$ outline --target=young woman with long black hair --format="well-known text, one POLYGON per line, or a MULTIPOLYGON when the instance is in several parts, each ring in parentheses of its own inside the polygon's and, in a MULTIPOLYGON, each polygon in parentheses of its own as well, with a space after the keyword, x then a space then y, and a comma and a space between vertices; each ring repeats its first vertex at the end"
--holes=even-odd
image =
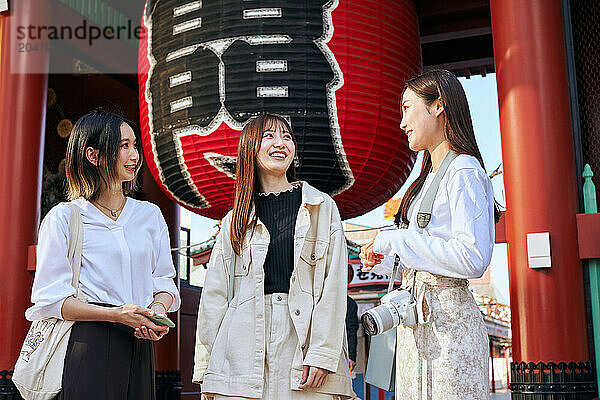
POLYGON ((199 308, 193 381, 202 384, 203 399, 279 399, 327 399, 351 397, 351 392, 345 329, 346 300, 347 247, 338 209, 330 197, 304 182, 295 182, 294 160, 296 153, 296 143, 290 127, 284 118, 273 115, 262 115, 249 121, 242 131, 238 149, 234 206, 223 220, 211 256, 199 308))
POLYGON ((158 207, 148 202, 136 200, 126 196, 136 187, 136 177, 142 163, 138 138, 128 121, 114 113, 95 111, 80 118, 73 127, 69 140, 66 158, 66 172, 69 198, 80 212, 83 225, 83 241, 79 288, 87 299, 87 303, 75 298, 75 290, 71 283, 73 273, 67 255, 71 209, 68 203, 61 203, 49 211, 40 227, 37 251, 36 273, 31 296, 34 305, 26 311, 26 318, 32 321, 53 318, 76 321, 72 328, 67 350, 59 400, 154 399, 154 357, 152 341, 160 340, 170 329, 155 324, 146 317, 177 310, 181 301, 173 280, 175 273, 171 256, 167 226, 158 207))
POLYGON ((494 241, 494 226, 500 215, 495 203, 491 182, 485 171, 482 158, 476 142, 466 96, 458 79, 448 71, 438 70, 425 73, 406 82, 401 105, 402 115, 401 128, 407 135, 411 150, 424 152, 421 173, 403 197, 395 222, 409 224, 407 229, 380 232, 374 240, 361 249, 361 260, 366 271, 391 272, 390 263, 397 255, 403 268, 403 288, 411 288, 416 278, 416 298, 418 302, 418 324, 412 327, 398 326, 396 373, 396 398, 405 400, 422 399, 489 399, 488 362, 488 335, 482 316, 468 288, 468 279, 481 277, 490 263, 494 241), (425 193, 450 150, 459 155, 451 161, 440 183, 433 205, 431 220, 422 231, 417 224, 417 211, 425 193), (414 202, 412 216, 407 212, 414 202))

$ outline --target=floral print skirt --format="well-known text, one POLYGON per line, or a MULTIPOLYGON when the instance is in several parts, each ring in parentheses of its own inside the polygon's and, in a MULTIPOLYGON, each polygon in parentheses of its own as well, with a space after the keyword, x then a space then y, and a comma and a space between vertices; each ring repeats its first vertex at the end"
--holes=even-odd
MULTIPOLYGON (((478 400, 489 399, 489 343, 488 334, 481 314, 468 287, 468 281, 464 279, 449 278, 420 271, 417 273, 416 294, 418 305, 419 323, 412 327, 398 327, 396 370, 396 400, 478 400)), ((412 286, 415 270, 405 270, 403 281, 412 286)))

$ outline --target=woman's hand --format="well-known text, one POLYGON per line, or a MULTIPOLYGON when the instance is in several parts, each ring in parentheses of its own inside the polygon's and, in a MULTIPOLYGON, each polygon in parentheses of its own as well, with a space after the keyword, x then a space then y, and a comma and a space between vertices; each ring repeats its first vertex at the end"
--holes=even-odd
POLYGON ((320 368, 312 366, 308 366, 304 365, 303 368, 303 372, 302 379, 299 386, 299 389, 312 388, 319 388, 324 384, 328 374, 327 370, 320 368))
POLYGON ((136 305, 128 304, 114 308, 85 303, 72 297, 68 297, 63 304, 61 310, 64 320, 81 321, 105 321, 123 324, 132 327, 135 331, 134 335, 140 339, 159 340, 169 331, 168 327, 156 325, 147 317, 154 315, 156 311, 136 305))
POLYGON ((368 272, 376 265, 381 263, 384 257, 383 255, 374 253, 373 250, 373 246, 375 239, 373 239, 365 245, 361 247, 360 255, 359 255, 361 262, 363 265, 362 272, 368 272))
POLYGON ((140 328, 136 328, 134 334, 135 337, 139 339, 143 339, 155 341, 159 340, 169 332, 169 328, 165 326, 159 327, 165 329, 162 331, 155 331, 146 327, 145 325, 140 328))
POLYGON ((213 395, 203 394, 201 396, 201 400, 214 400, 214 396, 213 395))
POLYGON ((168 332, 169 328, 165 326, 160 326, 155 324, 147 317, 156 314, 153 310, 136 305, 130 304, 124 304, 126 305, 111 309, 114 317, 112 322, 117 322, 131 327, 135 329, 135 336, 141 338, 152 340, 158 340, 168 332))
MULTIPOLYGON (((157 341, 169 332, 169 327, 152 324, 158 327, 158 329, 146 326, 147 324, 140 327, 136 327, 134 335, 136 338, 157 341)), ((169 307, 173 301, 173 296, 166 292, 159 292, 154 295, 154 301, 150 304, 149 308, 152 314, 149 315, 159 314, 166 315, 169 307)))

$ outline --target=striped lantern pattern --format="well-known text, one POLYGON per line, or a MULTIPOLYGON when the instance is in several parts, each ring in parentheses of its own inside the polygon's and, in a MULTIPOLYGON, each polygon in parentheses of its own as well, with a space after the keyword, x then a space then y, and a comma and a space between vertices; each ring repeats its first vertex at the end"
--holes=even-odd
POLYGON ((415 160, 415 154, 408 149, 406 138, 398 127, 401 117, 398 104, 405 79, 418 74, 421 63, 418 27, 415 8, 411 0, 319 0, 257 1, 147 0, 143 19, 144 37, 140 40, 139 59, 140 113, 144 151, 151 172, 165 193, 184 207, 211 218, 222 218, 232 206, 237 148, 241 129, 250 118, 265 112, 283 115, 290 123, 298 143, 296 163, 299 178, 332 195, 337 203, 343 218, 358 216, 382 204, 396 192, 406 179, 415 160))

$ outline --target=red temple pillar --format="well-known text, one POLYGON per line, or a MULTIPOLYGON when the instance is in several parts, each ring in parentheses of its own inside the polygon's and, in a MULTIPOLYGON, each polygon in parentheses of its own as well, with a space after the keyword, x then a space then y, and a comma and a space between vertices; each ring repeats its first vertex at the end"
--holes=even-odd
MULTIPOLYGON (((576 220, 578 205, 574 151, 561 0, 491 0, 492 27, 499 103, 507 207, 506 224, 509 264, 513 343, 513 361, 518 362, 564 362, 589 360, 582 265, 579 259, 576 220), (551 268, 529 269, 526 234, 549 231, 551 244, 551 268)), ((512 385, 518 384, 521 371, 514 363, 512 385)))
POLYGON ((28 246, 35 244, 40 214, 40 203, 46 104, 48 60, 48 52, 18 53, 17 44, 12 35, 17 26, 35 25, 49 13, 47 1, 25 0, 9 3, 11 10, 0 14, 0 241, 0 252, 2 256, 0 284, 0 308, 3 317, 0 326, 0 370, 13 368, 29 324, 25 321, 24 312, 30 303, 32 276, 27 270, 28 246))
MULTIPOLYGON (((179 206, 162 192, 146 165, 142 166, 142 190, 141 197, 145 200, 149 201, 159 206, 168 226, 171 243, 171 248, 179 248, 179 242, 180 218, 179 210, 179 206)), ((155 345, 156 369, 168 371, 180 370, 180 323, 179 312, 169 315, 177 326, 155 345)), ((177 273, 176 284, 179 288, 179 253, 176 252, 172 253, 175 268, 177 273)))

